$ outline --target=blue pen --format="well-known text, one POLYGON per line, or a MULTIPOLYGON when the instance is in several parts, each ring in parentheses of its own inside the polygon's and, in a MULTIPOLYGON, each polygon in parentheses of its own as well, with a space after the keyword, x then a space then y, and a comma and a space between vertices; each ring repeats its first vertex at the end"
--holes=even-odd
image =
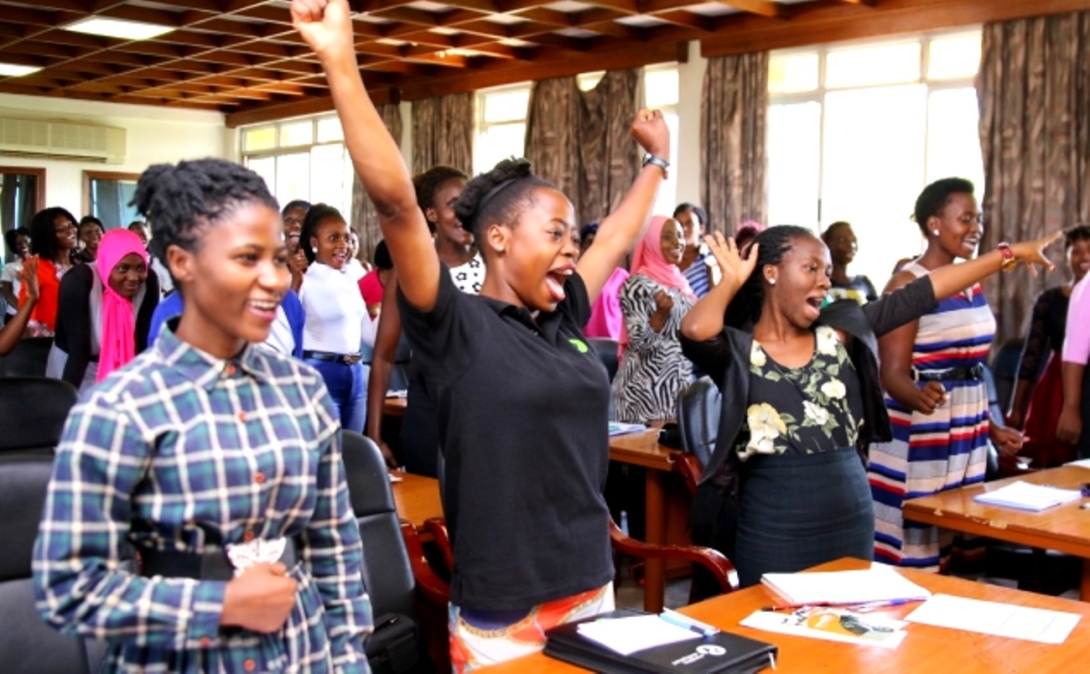
POLYGON ((893 599, 887 600, 864 603, 849 607, 849 610, 862 611, 864 612, 880 608, 891 607, 898 606, 913 602, 922 601, 921 599, 893 599))
POLYGON ((712 636, 718 633, 718 629, 712 626, 701 622, 665 607, 659 617, 665 621, 675 625, 695 632, 705 637, 712 636))

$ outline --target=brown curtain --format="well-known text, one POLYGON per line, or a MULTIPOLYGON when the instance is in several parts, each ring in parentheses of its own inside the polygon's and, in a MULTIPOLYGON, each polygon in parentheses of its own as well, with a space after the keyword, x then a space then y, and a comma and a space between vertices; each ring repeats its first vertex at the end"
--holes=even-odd
POLYGON ((709 58, 703 85, 700 135, 701 151, 701 200, 709 214, 710 228, 731 235, 739 225, 748 220, 767 223, 766 184, 766 118, 768 103, 768 52, 709 58))
MULTIPOLYGON (((376 209, 363 188, 358 176, 353 173, 351 226, 361 240, 357 257, 362 260, 371 260, 375 248, 382 237, 378 224, 376 209)), ((387 129, 397 144, 401 144, 403 133, 403 122, 398 104, 386 104, 376 107, 387 129)))
POLYGON ((472 155, 474 124, 474 94, 469 92, 414 101, 412 108, 412 165, 415 172, 419 173, 437 165, 446 165, 463 170, 470 175, 472 170, 472 155))
POLYGON ((535 82, 532 90, 526 132, 525 155, 534 166, 535 173, 555 183, 571 200, 580 223, 599 221, 617 207, 639 170, 640 148, 630 137, 629 130, 636 113, 640 71, 632 69, 607 72, 592 91, 581 92, 574 77, 535 82))
MULTIPOLYGON (((980 134, 985 170, 986 188, 982 202, 986 223, 982 250, 992 250, 999 241, 1018 241, 1039 237, 1079 222, 1090 221, 1090 12, 1084 12, 985 25, 977 90, 981 112, 980 134)), ((1023 270, 991 277, 985 284, 985 292, 999 323, 996 344, 1021 335, 1034 298, 1043 289, 1063 281, 1062 247, 1054 244, 1051 257, 1059 265, 1055 273, 1033 277, 1023 270)))

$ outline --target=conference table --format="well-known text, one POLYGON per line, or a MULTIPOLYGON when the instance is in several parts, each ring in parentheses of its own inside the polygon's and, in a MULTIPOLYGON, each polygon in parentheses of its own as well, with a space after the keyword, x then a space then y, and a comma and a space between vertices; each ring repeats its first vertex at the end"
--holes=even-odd
POLYGON ((396 418, 404 417, 407 404, 407 399, 403 397, 387 397, 384 402, 383 409, 383 415, 396 418))
MULTIPOLYGON (((763 586, 754 586, 680 609, 683 613, 727 631, 778 645, 777 674, 806 673, 866 673, 957 672, 961 674, 990 674, 996 672, 1046 672, 1077 671, 1079 662, 1090 663, 1090 604, 975 582, 952 577, 905 569, 898 571, 911 581, 931 591, 961 597, 1078 614, 1081 620, 1062 644, 1047 644, 909 622, 905 639, 896 649, 850 644, 768 632, 740 626, 740 621, 755 611, 774 602, 775 595, 763 586)), ((538 653, 480 670, 495 674, 560 674, 585 670, 538 653)), ((843 559, 813 568, 815 572, 866 568, 867 561, 843 559)), ((902 619, 919 605, 913 604, 881 609, 881 614, 902 619)))
POLYGON ((1087 499, 1058 506, 1039 512, 1032 512, 977 503, 972 498, 986 491, 991 491, 1016 481, 1020 481, 1069 489, 1079 489, 1081 483, 1090 481, 1090 468, 1068 465, 1055 468, 1026 473, 1020 476, 973 485, 905 501, 902 507, 905 519, 1035 548, 1055 550, 1083 558, 1080 599, 1090 602, 1090 510, 1082 510, 1079 505, 1087 499))
POLYGON ((409 521, 418 531, 427 519, 435 517, 443 517, 443 512, 437 479, 399 471, 391 471, 391 474, 401 479, 390 483, 397 508, 399 518, 409 521))

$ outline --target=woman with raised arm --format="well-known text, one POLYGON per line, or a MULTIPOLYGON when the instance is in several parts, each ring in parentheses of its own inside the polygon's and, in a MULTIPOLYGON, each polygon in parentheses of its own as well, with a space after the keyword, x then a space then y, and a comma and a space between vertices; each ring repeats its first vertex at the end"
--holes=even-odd
POLYGON ((107 641, 108 651, 102 671, 159 673, 250 672, 325 674, 369 671, 362 642, 371 631, 371 607, 361 579, 362 552, 357 521, 350 506, 339 442, 339 416, 319 373, 300 361, 251 344, 265 341, 290 278, 277 203, 260 176, 248 169, 219 159, 151 166, 140 177, 133 200, 139 210, 154 221, 152 252, 166 263, 185 301, 181 318, 169 324, 151 347, 84 394, 69 416, 57 451, 33 559, 36 606, 49 625, 70 634, 107 641), (137 550, 139 563, 134 571, 124 557, 128 543, 137 550))
POLYGON ((443 499, 454 550, 450 619, 452 662, 463 672, 543 648, 544 631, 556 623, 598 613, 613 606, 608 510, 601 494, 608 463, 607 427, 609 386, 604 368, 580 331, 605 280, 641 235, 658 187, 664 177, 670 137, 661 114, 641 111, 632 126, 633 137, 652 155, 617 209, 602 224, 595 243, 576 264, 578 228, 570 201, 550 183, 533 175, 526 161, 508 160, 470 182, 455 207, 461 223, 472 232, 485 260, 486 274, 480 297, 459 292, 441 264, 400 155, 363 87, 354 56, 350 15, 346 0, 294 0, 293 21, 322 62, 356 170, 379 215, 379 222, 397 268, 402 322, 439 412, 440 439, 445 463, 443 499))
MULTIPOLYGON (((693 502, 693 542, 719 548, 734 560, 742 586, 756 584, 765 572, 793 572, 844 556, 873 558, 874 512, 865 466, 868 445, 891 437, 878 377, 875 338, 933 309, 939 298, 947 297, 999 270, 1006 254, 996 251, 959 265, 945 266, 864 307, 852 302, 836 303, 821 310, 830 286, 831 259, 827 247, 809 229, 778 225, 756 235, 747 258, 742 258, 734 241, 717 234, 707 239, 724 277, 682 320, 682 342, 686 355, 715 380, 724 394, 717 445, 693 502)), ((1055 237, 1006 247, 1012 259, 1051 267, 1041 252, 1055 237)))

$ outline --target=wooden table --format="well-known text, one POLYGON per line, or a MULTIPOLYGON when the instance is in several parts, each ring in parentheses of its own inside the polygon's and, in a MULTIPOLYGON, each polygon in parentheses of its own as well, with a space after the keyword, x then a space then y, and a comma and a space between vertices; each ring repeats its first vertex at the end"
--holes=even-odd
MULTIPOLYGON (((676 450, 658 444, 659 430, 653 429, 644 432, 610 437, 610 460, 643 467, 645 471, 645 538, 648 543, 661 544, 690 544, 686 531, 686 523, 691 496, 680 486, 681 481, 673 472, 673 454, 676 450), (671 491, 671 478, 673 474, 675 488, 671 491)), ((644 586, 645 610, 656 612, 661 611, 664 603, 665 585, 665 566, 663 560, 647 559, 645 563, 644 586)))
POLYGON ((409 521, 415 528, 420 529, 426 520, 433 517, 443 517, 443 512, 437 479, 399 471, 394 471, 393 474, 403 479, 399 482, 393 482, 391 485, 398 512, 400 518, 409 521))
MULTIPOLYGON (((777 674, 805 673, 950 672, 965 674, 1004 672, 1072 672, 1090 660, 1090 604, 911 570, 900 570, 907 578, 933 592, 1079 614, 1082 619, 1063 644, 1053 645, 913 623, 907 626, 907 637, 897 649, 863 646, 767 632, 740 626, 739 622, 756 610, 772 602, 773 594, 760 585, 683 608, 681 612, 731 632, 776 644, 779 648, 777 674)), ((536 674, 586 671, 540 654, 520 658, 488 669, 489 673, 536 674)), ((822 571, 864 568, 866 563, 856 560, 844 559, 814 568, 822 571)), ((884 609, 884 614, 903 618, 919 604, 884 609)))
POLYGON ((902 505, 905 519, 1036 548, 1056 550, 1084 558, 1080 595, 1082 601, 1090 601, 1090 510, 1081 510, 1079 501, 1059 506, 1040 512, 1031 512, 976 503, 972 498, 985 491, 991 491, 1017 480, 1069 489, 1078 489, 1081 482, 1090 481, 1090 469, 1073 466, 1065 466, 1023 474, 1017 477, 964 487, 929 496, 908 500, 902 505))
POLYGON ((387 397, 384 402, 383 409, 383 415, 398 418, 404 417, 407 404, 407 398, 391 397, 387 397))

